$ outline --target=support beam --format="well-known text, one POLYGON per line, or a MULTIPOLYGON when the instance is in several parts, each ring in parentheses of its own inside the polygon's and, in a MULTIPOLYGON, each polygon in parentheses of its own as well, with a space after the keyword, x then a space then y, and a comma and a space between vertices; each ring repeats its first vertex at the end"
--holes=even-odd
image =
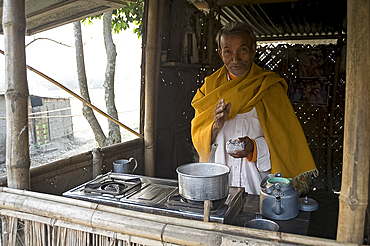
POLYGON ((339 199, 339 214, 337 234, 337 241, 351 242, 359 245, 363 245, 364 221, 368 203, 369 169, 370 157, 369 153, 370 145, 370 81, 370 1, 366 0, 348 0, 347 9, 347 28, 348 32, 347 36, 346 99, 344 133, 342 184, 341 193, 339 199))
POLYGON ((148 22, 146 35, 145 54, 145 111, 144 134, 144 141, 145 175, 155 177, 156 143, 156 125, 157 93, 158 87, 157 64, 157 52, 159 39, 157 30, 159 29, 158 25, 159 13, 159 0, 151 0, 147 1, 148 7, 148 22))
POLYGON ((98 175, 102 174, 103 164, 103 156, 100 148, 95 148, 92 150, 93 158, 93 166, 92 171, 93 173, 92 178, 96 178, 98 175))
POLYGON ((29 144, 28 117, 28 104, 29 96, 26 72, 25 47, 26 18, 25 15, 25 0, 5 0, 3 6, 3 23, 5 47, 5 91, 6 113, 6 162, 8 182, 8 187, 19 189, 30 189, 30 167, 29 144))
POLYGON ((220 7, 229 6, 229 7, 234 6, 248 5, 257 4, 276 3, 289 2, 306 1, 304 0, 216 0, 216 4, 220 7))

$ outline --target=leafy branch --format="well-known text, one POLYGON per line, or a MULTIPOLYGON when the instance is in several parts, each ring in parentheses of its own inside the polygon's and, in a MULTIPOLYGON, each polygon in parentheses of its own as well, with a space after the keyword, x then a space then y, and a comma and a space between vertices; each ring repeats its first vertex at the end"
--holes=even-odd
MULTIPOLYGON (((143 0, 138 0, 135 2, 127 2, 127 6, 112 11, 112 29, 114 33, 118 33, 123 30, 125 30, 130 27, 130 24, 133 23, 139 27, 134 27, 133 32, 137 34, 139 39, 142 35, 142 20, 143 16, 144 6, 143 0)), ((93 19, 101 19, 102 15, 103 14, 91 17, 82 20, 82 23, 86 24, 93 24, 93 19)))

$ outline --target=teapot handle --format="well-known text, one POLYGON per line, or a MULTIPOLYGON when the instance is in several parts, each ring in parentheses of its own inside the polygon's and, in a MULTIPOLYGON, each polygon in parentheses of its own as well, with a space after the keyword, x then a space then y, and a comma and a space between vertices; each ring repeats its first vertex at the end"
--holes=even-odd
POLYGON ((282 177, 282 174, 279 172, 275 174, 270 174, 263 178, 261 182, 260 181, 260 186, 261 190, 267 193, 271 193, 274 189, 274 186, 270 185, 272 186, 267 186, 267 180, 274 177, 282 177))
POLYGON ((133 159, 135 161, 135 165, 133 169, 130 173, 133 173, 136 169, 138 164, 137 163, 136 159, 132 157, 129 159, 129 161, 130 163, 133 159))

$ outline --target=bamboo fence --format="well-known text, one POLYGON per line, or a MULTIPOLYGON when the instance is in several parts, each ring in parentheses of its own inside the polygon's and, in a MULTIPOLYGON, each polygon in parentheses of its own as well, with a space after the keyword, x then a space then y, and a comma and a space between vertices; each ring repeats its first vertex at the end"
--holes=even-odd
POLYGON ((139 212, 63 197, 10 188, 0 187, 0 213, 3 217, 3 242, 9 242, 4 245, 16 245, 8 243, 16 241, 17 222, 24 221, 25 245, 89 245, 93 239, 93 245, 134 245, 213 245, 289 245, 293 243, 299 245, 356 245, 348 243, 341 243, 333 240, 316 238, 279 232, 273 232, 221 224, 188 220, 139 212))

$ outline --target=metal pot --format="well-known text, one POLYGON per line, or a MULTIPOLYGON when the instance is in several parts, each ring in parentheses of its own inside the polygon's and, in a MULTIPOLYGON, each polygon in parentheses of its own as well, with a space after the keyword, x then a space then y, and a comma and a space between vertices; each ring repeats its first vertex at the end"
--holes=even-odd
POLYGON ((260 206, 260 211, 262 215, 270 219, 285 220, 291 219, 297 216, 299 213, 298 192, 297 189, 290 184, 290 179, 283 178, 280 172, 275 175, 270 175, 263 179, 261 183, 260 206))
POLYGON ((228 195, 228 188, 230 168, 225 165, 212 163, 203 162, 205 163, 192 163, 183 165, 177 168, 179 189, 179 194, 183 197, 190 200, 199 201, 204 201, 208 200, 212 201, 217 200, 224 198, 228 195))

